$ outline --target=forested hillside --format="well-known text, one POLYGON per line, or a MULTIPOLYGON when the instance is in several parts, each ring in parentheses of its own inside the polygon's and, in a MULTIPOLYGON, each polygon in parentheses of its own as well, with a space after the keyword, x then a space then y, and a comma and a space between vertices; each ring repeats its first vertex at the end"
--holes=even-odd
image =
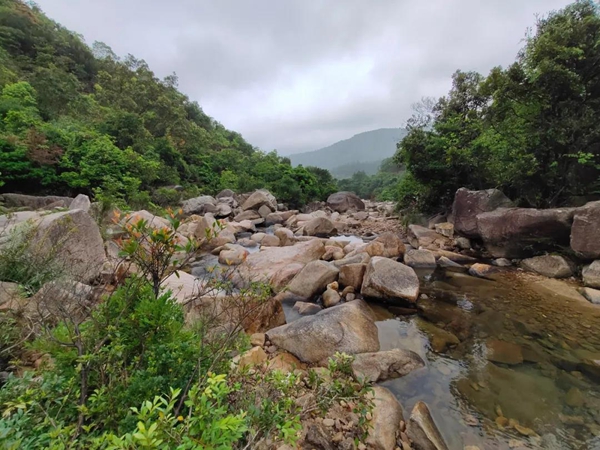
POLYGON ((246 191, 261 187, 269 188, 280 200, 296 204, 324 197, 335 188, 328 171, 301 167, 292 168, 289 159, 280 157, 275 152, 263 153, 245 141, 241 135, 226 128, 203 112, 200 106, 178 91, 176 74, 160 80, 144 61, 130 55, 121 59, 106 45, 97 42, 90 49, 80 37, 49 19, 36 7, 17 0, 0 0, 0 178, 4 191, 64 194, 86 193, 100 195, 143 206, 151 201, 167 203, 181 195, 166 186, 183 185, 188 195, 215 192, 225 188, 246 191))
POLYGON ((402 206, 426 210, 449 206, 457 189, 464 186, 475 189, 498 188, 524 206, 546 207, 556 205, 572 205, 598 196, 600 192, 600 15, 598 3, 588 0, 582 0, 538 20, 536 29, 530 33, 515 63, 505 69, 497 67, 486 77, 478 73, 457 71, 453 77, 453 87, 449 94, 414 116, 408 123, 409 134, 401 143, 395 158, 398 163, 405 164, 408 170, 399 187, 398 197, 402 206))

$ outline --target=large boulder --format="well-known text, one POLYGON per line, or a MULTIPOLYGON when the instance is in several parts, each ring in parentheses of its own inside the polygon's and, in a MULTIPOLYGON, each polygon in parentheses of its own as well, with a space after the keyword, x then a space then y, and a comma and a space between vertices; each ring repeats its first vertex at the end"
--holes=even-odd
POLYGON ((7 193, 0 195, 0 201, 2 201, 6 207, 25 208, 36 210, 37 209, 42 209, 50 205, 55 204, 65 207, 69 207, 73 199, 69 197, 51 196, 34 196, 21 194, 7 193))
POLYGON ((496 258, 520 258, 529 256, 537 252, 542 252, 560 245, 568 245, 570 236, 572 220, 575 212, 574 208, 547 209, 543 210, 530 208, 507 208, 479 214, 477 218, 479 233, 489 252, 496 258))
POLYGON ((214 197, 207 195, 203 195, 198 197, 197 197, 186 200, 182 203, 182 207, 184 214, 188 215, 195 214, 199 214, 201 215, 207 212, 215 212, 216 210, 215 206, 217 202, 214 197))
POLYGON ((356 291, 360 291, 363 281, 364 276, 366 269, 366 264, 362 263, 357 263, 351 264, 344 265, 340 267, 339 282, 342 286, 346 287, 348 286, 353 287, 356 291))
POLYGON ((585 287, 586 286, 597 288, 600 288, 600 260, 596 260, 582 269, 582 276, 585 287))
POLYGON ((480 238, 476 215, 483 213, 493 211, 499 208, 507 208, 513 206, 511 201, 500 191, 496 189, 473 191, 461 187, 455 194, 452 210, 452 214, 454 229, 457 232, 471 238, 480 238))
POLYGON ((79 209, 80 209, 88 213, 91 207, 91 202, 88 196, 84 194, 80 194, 75 197, 68 208, 72 210, 79 209))
POLYGON ((407 433, 413 444, 413 448, 420 450, 449 450, 443 438, 432 417, 428 407, 423 401, 418 401, 414 407, 411 413, 409 421, 407 425, 407 433))
POLYGON ((368 264, 365 273, 361 290, 361 294, 367 297, 380 298, 390 300, 399 299, 403 299, 415 302, 419 294, 419 281, 415 271, 411 268, 403 264, 387 258, 379 257, 373 257, 368 264))
POLYGON ((258 211, 259 208, 264 205, 268 206, 271 211, 277 211, 277 200, 269 191, 260 189, 256 191, 250 195, 242 205, 242 210, 253 210, 258 211))
POLYGON ((346 212, 350 210, 365 210, 365 204, 357 195, 352 192, 341 191, 333 194, 328 197, 327 202, 327 206, 328 206, 335 211, 342 213, 346 212))
POLYGON ((314 236, 325 237, 338 233, 333 223, 328 219, 323 217, 319 217, 311 220, 306 223, 303 227, 303 235, 308 236, 314 236))
POLYGON ((401 257, 406 252, 405 246, 398 234, 391 232, 384 232, 376 238, 373 242, 382 243, 384 248, 382 256, 386 257, 391 258, 401 257))
POLYGON ((591 259, 600 258, 600 201, 589 203, 583 207, 577 209, 574 216, 571 231, 570 243, 571 247, 576 253, 582 257, 591 259))
POLYGON ((408 226, 408 233, 407 235, 410 245, 416 248, 423 247, 429 248, 431 247, 436 248, 449 245, 450 239, 434 231, 422 226, 414 224, 408 226))
POLYGON ((354 373, 357 378, 366 380, 371 383, 404 376, 417 369, 424 367, 424 362, 420 356, 411 351, 403 349, 392 349, 392 350, 369 353, 364 353, 356 355, 352 364, 352 368, 354 373))
POLYGON ((304 299, 309 299, 318 294, 322 293, 328 284, 336 280, 339 273, 339 269, 329 262, 319 260, 310 262, 297 274, 288 286, 288 291, 304 299))
POLYGON ((303 317, 289 324, 275 328, 267 332, 268 339, 275 345, 293 354, 304 362, 313 363, 324 362, 338 351, 353 355, 360 353, 375 352, 379 350, 378 330, 367 304, 360 300, 356 300, 326 309, 314 315, 303 317))
POLYGON ((424 249, 421 250, 414 249, 407 251, 404 257, 404 264, 411 267, 422 268, 436 268, 436 259, 434 253, 428 250, 424 249))
POLYGON ((574 265, 564 257, 559 255, 543 255, 523 260, 521 264, 523 268, 533 271, 550 278, 566 278, 572 276, 574 265))
POLYGON ((374 386, 372 393, 373 404, 372 417, 369 424, 370 425, 366 442, 369 448, 376 450, 394 450, 396 447, 397 435, 400 430, 400 423, 403 419, 403 414, 401 405, 394 395, 387 388, 380 386, 374 386))

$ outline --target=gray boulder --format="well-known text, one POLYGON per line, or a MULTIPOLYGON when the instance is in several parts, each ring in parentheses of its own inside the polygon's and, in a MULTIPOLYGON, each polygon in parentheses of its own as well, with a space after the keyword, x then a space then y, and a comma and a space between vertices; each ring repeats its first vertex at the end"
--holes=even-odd
POLYGON ((368 264, 364 276, 361 294, 367 297, 380 298, 390 300, 399 299, 403 299, 415 302, 419 294, 419 281, 415 271, 411 268, 401 263, 382 257, 373 257, 368 264))
POLYGON ((566 278, 572 276, 574 267, 573 263, 562 256, 558 255, 544 255, 537 257, 526 259, 521 262, 522 267, 550 278, 566 278))
POLYGON ((383 244, 384 248, 383 254, 381 256, 392 258, 401 257, 406 252, 405 246, 398 234, 391 232, 384 232, 376 238, 373 242, 378 242, 383 244))
POLYGON ((91 202, 88 196, 84 194, 79 194, 73 200, 70 205, 69 208, 71 210, 79 209, 85 211, 85 212, 89 212, 91 206, 91 202))
POLYGON ((416 248, 423 247, 439 247, 447 245, 451 242, 448 238, 434 231, 422 226, 414 224, 408 226, 408 238, 410 245, 416 248))
POLYGON ((575 213, 571 230, 570 243, 571 248, 579 255, 584 258, 594 259, 595 258, 600 258, 600 201, 589 203, 583 207, 577 209, 575 213))
POLYGON ((306 236, 314 236, 325 237, 338 233, 333 223, 328 219, 323 217, 319 217, 311 220, 303 226, 303 234, 306 236))
POLYGON ((501 191, 494 189, 472 191, 465 188, 461 188, 456 192, 452 208, 452 217, 455 231, 470 238, 480 238, 476 215, 495 210, 499 208, 507 208, 513 206, 511 201, 501 191))
POLYGON ((229 198, 233 198, 235 197, 235 193, 233 190, 229 189, 224 189, 216 195, 217 200, 218 199, 229 198))
POLYGON ((355 210, 360 211, 365 209, 365 204, 357 195, 352 192, 341 191, 333 194, 328 197, 327 202, 327 206, 328 206, 335 211, 342 213, 346 212, 350 210, 355 210))
POLYGON ((404 256, 404 264, 410 267, 423 268, 436 268, 436 262, 435 255, 431 251, 423 249, 424 250, 418 250, 414 249, 408 251, 404 256))
POLYGON ((269 191, 265 190, 257 190, 249 196, 243 204, 242 203, 242 208, 244 211, 249 210, 253 210, 257 211, 261 206, 266 205, 273 212, 277 210, 277 200, 269 191))
POLYGON ((403 419, 402 407, 396 398, 387 388, 380 386, 375 386, 372 391, 373 403, 372 417, 366 441, 368 448, 376 450, 393 450, 397 447, 396 443, 397 435, 400 430, 400 423, 403 419))
POLYGON ((69 207, 73 199, 69 197, 51 196, 34 196, 21 194, 7 193, 0 195, 0 199, 7 207, 26 208, 34 210, 45 208, 52 204, 56 204, 65 207, 69 207))
POLYGON ((424 367, 424 362, 420 356, 411 351, 403 349, 393 349, 388 351, 383 351, 371 353, 364 353, 356 355, 352 364, 352 368, 354 373, 357 378, 366 380, 373 383, 393 378, 402 377, 415 370, 424 367))
POLYGON ((413 408, 407 427, 407 435, 411 440, 415 449, 420 450, 449 450, 443 438, 432 417, 428 407, 424 402, 420 401, 413 408))
POLYGON ((239 222, 241 222, 245 220, 249 220, 251 221, 256 220, 261 218, 259 213, 253 210, 249 210, 241 212, 234 217, 234 221, 239 222))
POLYGON ((583 281, 585 286, 596 288, 600 288, 600 260, 597 260, 584 267, 582 271, 582 275, 583 281))
POLYGON ((318 294, 322 293, 328 284, 336 280, 339 273, 339 269, 329 262, 319 260, 310 262, 297 274, 288 286, 288 291, 304 299, 309 299, 318 294))
POLYGON ((324 362, 337 352, 342 352, 352 355, 360 353, 375 352, 379 350, 378 330, 367 304, 358 300, 328 308, 314 315, 303 317, 291 323, 267 331, 267 338, 275 345, 293 354, 304 362, 313 363, 324 362))
POLYGON ((197 197, 186 200, 182 203, 182 207, 184 214, 188 215, 197 214, 201 215, 207 212, 211 212, 211 213, 216 211, 216 201, 214 197, 207 195, 204 195, 197 197))

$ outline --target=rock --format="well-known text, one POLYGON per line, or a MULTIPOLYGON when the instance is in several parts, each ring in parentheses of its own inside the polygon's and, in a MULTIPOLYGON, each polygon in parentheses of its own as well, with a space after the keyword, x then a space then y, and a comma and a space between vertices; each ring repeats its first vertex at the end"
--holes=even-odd
POLYGON ((265 216, 265 224, 266 226, 270 226, 276 224, 283 224, 285 220, 282 214, 278 212, 271 212, 265 216))
POLYGON ((413 447, 417 450, 449 450, 432 417, 428 407, 423 401, 418 401, 413 409, 407 427, 407 434, 413 443, 413 447))
POLYGON ((40 290, 31 297, 26 299, 18 299, 10 305, 4 305, 13 309, 22 309, 27 312, 25 316, 34 321, 42 319, 48 321, 47 323, 54 321, 65 321, 74 319, 76 323, 89 316, 89 312, 93 304, 93 289, 91 286, 78 282, 70 280, 56 280, 47 283, 42 286, 40 290), (38 319, 32 317, 37 314, 38 319))
POLYGON ((237 245, 229 245, 219 253, 219 263, 224 264, 230 266, 236 266, 244 262, 249 253, 246 249, 241 246, 237 245))
POLYGON ((355 213, 351 216, 355 219, 361 221, 366 221, 364 220, 368 219, 369 215, 370 214, 365 211, 360 211, 355 213))
POLYGON ((293 233, 290 229, 282 227, 274 231, 274 235, 279 238, 281 247, 282 246, 286 246, 293 245, 295 241, 295 237, 293 233))
POLYGON ((360 264, 348 264, 341 267, 340 266, 339 281, 342 286, 349 286, 353 287, 356 291, 360 291, 362 285, 365 272, 367 265, 359 263, 360 264))
POLYGON ((546 296, 571 300, 582 302, 587 302, 587 300, 578 292, 576 288, 561 280, 551 279, 543 279, 545 280, 534 281, 529 284, 529 288, 533 289, 534 291, 546 296))
POLYGON ((486 264, 480 263, 476 263, 471 266, 468 271, 470 275, 482 278, 486 278, 492 275, 499 270, 493 266, 486 264))
POLYGON ((508 259, 504 258, 499 258, 492 261, 492 265, 499 267, 508 267, 512 266, 512 262, 508 259))
POLYGON ((582 207, 577 209, 574 216, 571 230, 570 243, 571 247, 580 257, 590 259, 600 258, 600 201, 589 203, 582 207))
POLYGON ((572 387, 567 393, 565 397, 565 403, 569 406, 575 408, 579 408, 583 406, 585 400, 583 395, 581 391, 576 387, 572 387))
POLYGON ((230 189, 224 189, 216 195, 216 199, 229 198, 234 198, 235 196, 235 192, 230 189))
POLYGON ((267 336, 270 341, 277 346, 293 354, 303 361, 310 363, 317 363, 325 360, 337 352, 344 352, 351 355, 359 353, 374 352, 379 350, 378 331, 368 306, 360 300, 357 300, 326 309, 314 315, 303 317, 289 324, 278 327, 268 331, 267 336))
POLYGON ((381 298, 390 300, 397 299, 404 299, 414 302, 418 298, 419 290, 419 281, 417 276, 413 269, 405 265, 387 258, 379 257, 374 257, 370 261, 366 269, 361 290, 361 294, 367 297, 381 298))
POLYGON ((558 245, 568 245, 572 221, 575 208, 549 209, 544 210, 529 208, 510 208, 479 214, 477 218, 479 232, 488 251, 496 258, 502 257, 507 258, 520 258, 529 256, 533 253, 550 250, 558 245))
POLYGON ((252 220, 260 219, 261 217, 259 213, 255 211, 251 210, 241 212, 234 217, 234 221, 239 222, 241 222, 247 220, 254 221, 252 220))
POLYGON ((452 209, 452 219, 455 231, 469 238, 479 238, 480 236, 477 219, 477 215, 495 210, 499 208, 507 208, 513 206, 511 201, 500 191, 496 189, 473 191, 462 188, 456 191, 452 209))
POLYGON ((523 356, 521 346, 513 343, 494 339, 489 339, 486 341, 487 353, 486 357, 489 361, 511 365, 517 365, 523 363, 523 356))
POLYGON ((306 366, 293 355, 287 352, 278 353, 274 358, 269 361, 268 368, 270 370, 278 370, 284 373, 288 373, 292 372, 297 369, 302 369, 306 366))
POLYGON ((441 247, 449 244, 450 241, 444 236, 423 226, 413 224, 408 226, 408 238, 409 242, 414 248, 425 247, 441 247))
POLYGON ((443 256, 438 259, 437 264, 442 268, 450 270, 464 271, 468 270, 465 267, 455 262, 444 256, 443 256))
POLYGON ((197 214, 202 215, 208 212, 215 212, 216 208, 215 207, 217 203, 214 197, 207 195, 204 195, 197 197, 186 200, 182 203, 182 207, 184 214, 188 215, 197 214))
POLYGON ((15 309, 18 305, 21 298, 21 291, 20 287, 17 283, 7 282, 0 281, 0 309, 15 309))
POLYGON ((372 257, 377 256, 383 256, 385 251, 385 247, 383 243, 374 241, 369 243, 364 247, 364 250, 368 255, 372 257))
POLYGON ((439 327, 425 320, 419 319, 417 322, 419 328, 425 332, 429 337, 432 350, 437 353, 441 353, 445 351, 450 347, 453 347, 460 344, 460 340, 454 334, 439 327))
POLYGON ((252 348, 241 355, 238 362, 238 366, 241 368, 249 366, 256 366, 261 365, 267 361, 267 355, 261 347, 257 346, 252 348))
POLYGON ((265 281, 269 282, 275 274, 285 267, 293 263, 306 264, 312 261, 317 260, 324 254, 325 250, 324 245, 320 240, 315 239, 305 242, 298 243, 292 246, 282 247, 271 247, 263 248, 260 252, 252 253, 247 257, 245 263, 239 266, 238 275, 239 281, 265 281))
POLYGON ((469 239, 465 237, 456 237, 453 242, 454 246, 460 249, 467 250, 471 249, 471 243, 469 239))
POLYGON ((584 285, 589 287, 600 288, 600 260, 596 260, 582 269, 582 276, 584 285))
POLYGON ((324 306, 327 308, 337 305, 340 302, 341 298, 339 294, 336 290, 328 288, 323 294, 322 297, 324 306))
POLYGON ((277 236, 273 235, 266 234, 260 242, 260 245, 264 247, 279 247, 280 245, 280 240, 277 236))
POLYGON ((454 234, 454 226, 453 224, 448 222, 443 222, 445 223, 438 223, 434 225, 434 228, 437 233, 442 235, 450 239, 452 239, 454 234))
POLYGON ((250 195, 242 205, 242 209, 245 211, 249 210, 253 210, 257 211, 261 206, 266 205, 273 212, 277 210, 277 203, 276 199, 269 191, 261 189, 256 191, 250 195))
POLYGON ((436 258, 445 257, 457 263, 466 264, 478 262, 476 258, 466 255, 449 251, 443 250, 432 250, 436 258))
POLYGON ((350 253, 346 255, 346 257, 340 260, 334 261, 332 262, 336 267, 340 268, 346 265, 353 264, 366 264, 370 261, 371 257, 365 252, 359 252, 354 254, 350 253))
POLYGON ((264 346, 266 337, 264 333, 255 333, 250 336, 250 341, 252 346, 260 346, 260 347, 264 346))
POLYGON ((71 210, 79 209, 84 211, 88 213, 91 207, 91 202, 88 196, 84 194, 79 194, 73 200, 70 205, 69 208, 71 210))
POLYGON ((336 246, 327 246, 325 247, 326 251, 322 258, 323 260, 327 261, 336 260, 340 260, 344 258, 344 250, 336 246))
POLYGON ((523 260, 521 264, 523 268, 533 271, 550 278, 566 278, 573 275, 573 264, 561 255, 544 255, 523 260))
POLYGON ((333 264, 323 261, 312 261, 305 266, 294 278, 288 286, 288 291, 304 299, 309 299, 323 291, 327 285, 337 279, 339 271, 333 264))
POLYGON ((401 349, 394 349, 387 351, 383 351, 372 353, 364 353, 356 355, 352 365, 352 367, 355 377, 365 379, 372 383, 385 380, 404 376, 411 372, 425 366, 421 357, 412 351, 401 349))
POLYGON ((343 191, 332 194, 328 197, 327 202, 327 206, 336 211, 340 213, 344 213, 351 210, 361 211, 365 209, 365 205, 363 201, 355 194, 352 192, 343 191))
POLYGON ((304 264, 298 263, 293 263, 284 267, 276 273, 270 280, 270 284, 274 292, 278 293, 284 290, 291 281, 300 271, 304 266, 304 264))
POLYGON ((11 193, 7 193, 5 194, 0 194, 0 198, 6 207, 15 208, 26 208, 32 210, 43 209, 54 203, 58 203, 63 207, 69 207, 73 199, 69 197, 51 196, 35 196, 11 193))
POLYGON ((214 213, 215 217, 224 218, 224 217, 228 217, 233 214, 233 210, 231 206, 227 204, 223 203, 220 203, 216 205, 216 209, 214 213))
MULTIPOLYGON (((600 290, 593 289, 588 287, 584 287, 579 290, 582 295, 588 300, 592 303, 600 305, 600 290)), ((1 298, 1 294, 0 292, 0 296, 1 298)))
POLYGON ((391 232, 385 232, 378 236, 373 242, 383 243, 384 249, 382 254, 377 256, 383 256, 388 258, 392 258, 401 257, 405 252, 405 246, 398 234, 391 232))
POLYGON ((303 235, 308 236, 314 236, 325 237, 333 235, 337 233, 337 231, 333 223, 329 219, 325 218, 315 218, 306 223, 303 227, 303 235))
POLYGON ((261 217, 266 219, 272 212, 270 207, 265 204, 258 208, 258 212, 260 216, 261 217))
POLYGON ((404 264, 411 267, 424 268, 436 268, 436 260, 434 255, 431 251, 427 250, 417 250, 413 249, 408 251, 404 256, 404 264))
POLYGON ((403 419, 402 407, 396 398, 387 388, 379 386, 374 386, 372 393, 373 404, 372 417, 369 424, 368 435, 365 442, 372 450, 394 450, 396 447, 396 435, 399 431, 400 423, 403 419))
POLYGON ((312 315, 318 313, 323 309, 319 305, 312 303, 299 301, 294 304, 293 309, 297 311, 301 315, 312 315))
POLYGON ((314 424, 309 426, 305 439, 306 443, 311 444, 304 447, 308 449, 323 450, 335 450, 336 447, 331 442, 331 437, 322 425, 314 424))

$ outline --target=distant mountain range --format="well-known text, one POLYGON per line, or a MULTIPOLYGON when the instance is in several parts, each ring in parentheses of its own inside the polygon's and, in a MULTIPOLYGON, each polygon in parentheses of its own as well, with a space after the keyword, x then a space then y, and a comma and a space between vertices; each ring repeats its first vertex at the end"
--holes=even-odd
POLYGON ((376 173, 382 161, 394 155, 396 151, 396 144, 408 133, 402 128, 383 128, 358 134, 348 139, 340 141, 329 146, 318 150, 302 153, 293 154, 289 156, 293 165, 315 166, 329 170, 336 178, 344 178, 351 177, 353 173, 361 170, 369 174, 376 173))

